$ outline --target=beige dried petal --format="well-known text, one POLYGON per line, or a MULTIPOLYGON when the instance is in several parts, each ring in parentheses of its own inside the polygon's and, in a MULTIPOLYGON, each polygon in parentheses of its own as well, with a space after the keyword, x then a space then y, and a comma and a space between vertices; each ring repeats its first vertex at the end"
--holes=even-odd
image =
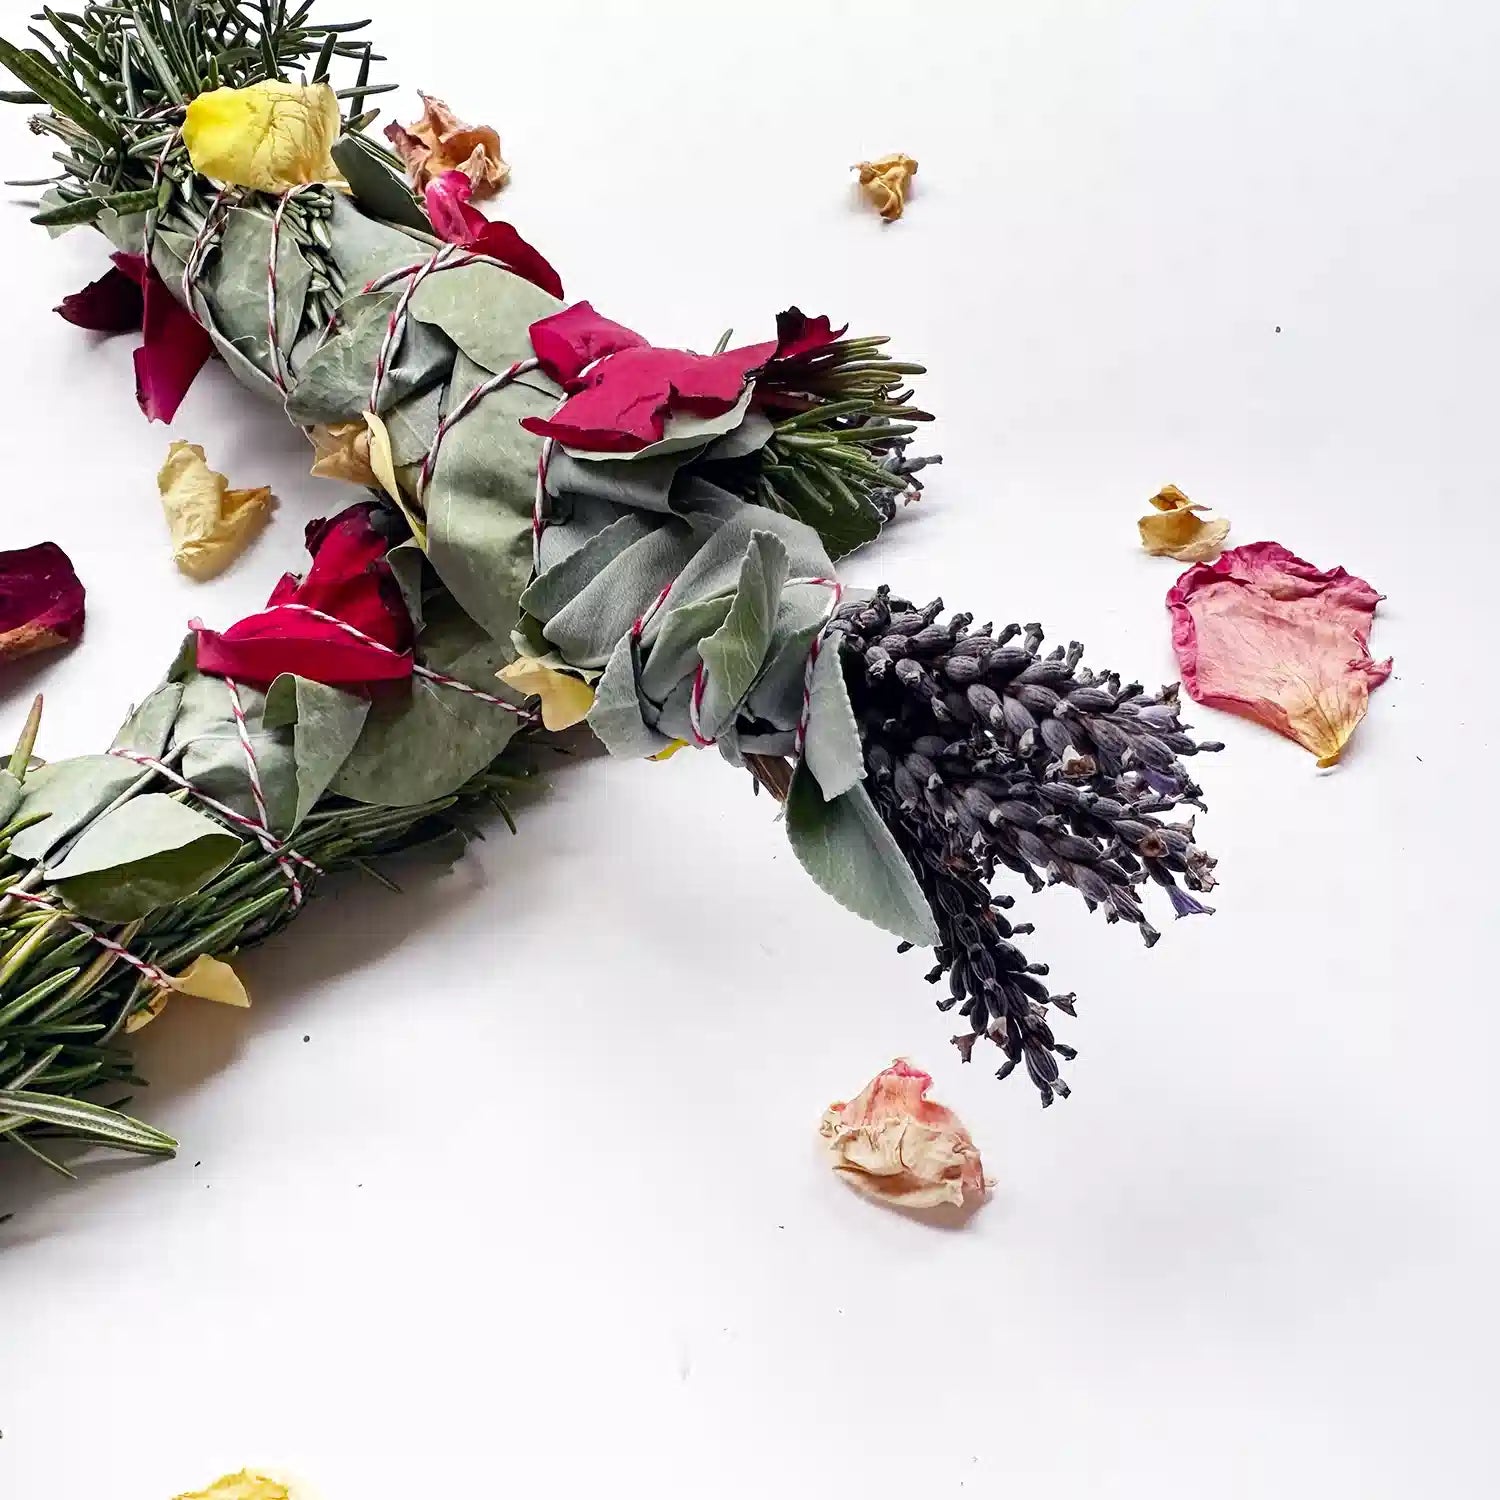
POLYGON ((819 1128, 833 1158, 833 1170, 861 1192, 885 1202, 908 1208, 927 1208, 944 1204, 963 1205, 967 1194, 982 1194, 988 1186, 979 1153, 967 1129, 951 1110, 924 1098, 932 1077, 899 1058, 852 1101, 830 1105, 819 1128))
POLYGON ((268 518, 274 500, 270 488, 231 490, 225 477, 209 468, 202 446, 175 440, 158 475, 159 490, 170 533, 174 559, 183 572, 199 580, 210 578, 230 565, 268 518))
POLYGON ((492 196, 507 184, 511 170, 502 157, 499 135, 489 126, 471 126, 457 119, 444 101, 422 93, 423 116, 406 127, 394 123, 386 128, 386 136, 405 166, 417 192, 447 171, 459 170, 469 177, 475 201, 492 196))
POLYGON ((207 955, 199 955, 182 974, 174 977, 171 988, 159 987, 145 1006, 133 1013, 126 1023, 126 1033, 133 1033, 145 1027, 162 1013, 173 994, 183 994, 238 1008, 248 1008, 251 1002, 248 993, 238 975, 229 964, 207 955))
POLYGON ((1167 485, 1149 500, 1157 513, 1139 519, 1138 528, 1143 548, 1151 555, 1169 556, 1185 562, 1207 562, 1219 557, 1230 528, 1230 520, 1223 518, 1205 521, 1197 514, 1209 507, 1193 503, 1176 485, 1167 485))
POLYGON ((858 162, 852 169, 858 172, 860 185, 868 199, 886 221, 893 221, 900 218, 904 211, 906 195, 918 167, 917 160, 897 152, 871 161, 858 162))
POLYGON ((380 483, 371 465, 370 444, 370 430, 362 419, 315 426, 308 431, 317 456, 310 471, 313 476, 348 482, 370 488, 378 488, 380 483))
POLYGON ((203 1490, 181 1494, 174 1500, 297 1500, 292 1491, 285 1485, 257 1471, 243 1470, 238 1473, 224 1476, 203 1490))

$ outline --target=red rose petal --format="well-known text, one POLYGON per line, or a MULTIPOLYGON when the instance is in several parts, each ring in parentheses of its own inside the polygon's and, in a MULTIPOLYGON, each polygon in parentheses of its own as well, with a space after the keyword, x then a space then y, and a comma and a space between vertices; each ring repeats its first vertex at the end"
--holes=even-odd
POLYGON ((75 640, 82 630, 85 611, 85 591, 65 551, 49 542, 23 549, 0 552, 0 661, 11 660, 75 640))
POLYGON ((155 269, 142 256, 116 252, 111 258, 116 267, 139 284, 143 295, 143 345, 134 353, 138 403, 149 420, 171 421, 198 372, 214 351, 210 336, 172 295, 155 269))
POLYGON ((530 326, 529 333, 534 351, 545 372, 565 388, 570 388, 585 368, 599 360, 627 349, 649 347, 647 340, 633 331, 598 314, 589 302, 582 301, 530 326))
POLYGON ((825 314, 810 318, 794 306, 776 316, 777 339, 773 358, 777 361, 793 360, 815 353, 840 339, 847 330, 847 324, 835 331, 831 327, 831 321, 825 314))
POLYGON ((465 172, 452 170, 441 174, 427 185, 424 196, 426 211, 436 233, 450 243, 465 245, 484 228, 488 221, 483 214, 470 206, 473 184, 465 172))
POLYGON ((138 279, 112 267, 103 276, 65 298, 54 311, 72 324, 93 331, 107 333, 137 331, 143 326, 144 300, 138 279))
POLYGON ((724 414, 739 400, 750 372, 762 366, 775 345, 761 344, 706 357, 675 349, 629 348, 602 360, 582 380, 578 392, 569 398, 552 418, 523 418, 525 429, 586 451, 632 452, 661 439, 669 410, 709 416, 724 414))
POLYGON ((205 673, 241 678, 251 683, 266 684, 285 671, 327 684, 342 686, 409 678, 412 670, 412 625, 398 586, 384 557, 391 543, 370 522, 379 505, 362 501, 329 520, 310 523, 306 539, 314 560, 304 579, 286 574, 271 593, 267 610, 239 621, 221 634, 192 623, 198 634, 198 668, 205 673), (277 607, 295 603, 345 621, 375 642, 362 641, 333 623, 298 610, 277 607))
POLYGON ((506 268, 559 299, 564 296, 561 280, 550 263, 509 224, 490 220, 470 206, 473 184, 465 172, 454 170, 442 174, 426 186, 425 196, 426 210, 435 230, 444 240, 501 262, 506 268))

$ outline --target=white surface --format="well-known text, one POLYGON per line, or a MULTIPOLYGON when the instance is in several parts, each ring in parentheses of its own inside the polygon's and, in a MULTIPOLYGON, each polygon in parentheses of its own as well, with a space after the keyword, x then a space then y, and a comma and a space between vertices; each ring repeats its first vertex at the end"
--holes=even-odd
MULTIPOLYGON (((586 763, 447 878, 335 894, 247 966, 258 1002, 248 1017, 182 1002, 144 1039, 145 1109, 185 1144, 171 1165, 92 1168, 74 1189, 3 1162, 0 1168, 0 1490, 7 1500, 160 1500, 246 1462, 291 1467, 331 1500, 470 1495, 724 1497, 882 1493, 1396 1500, 1493 1495, 1497 1234, 1493 872, 1495 434, 1497 12, 1492 5, 1264 4, 756 5, 378 4, 376 33, 396 75, 500 126, 516 178, 499 208, 555 260, 571 292, 666 342, 755 335, 791 300, 887 332, 933 368, 923 386, 947 460, 919 514, 847 571, 1002 619, 1038 619, 1147 680, 1174 676, 1162 599, 1176 568, 1136 551, 1134 518, 1168 479, 1234 518, 1234 541, 1274 538, 1321 565, 1345 564, 1389 595, 1373 643, 1397 665, 1337 772, 1251 724, 1195 713, 1230 750, 1207 767, 1206 841, 1223 859, 1218 917, 1172 925, 1153 953, 1058 890, 1032 902, 1032 952, 1081 997, 1074 1099, 1042 1114, 1027 1082, 960 1067, 921 970, 810 887, 747 782, 704 755, 653 765, 586 763), (813 1144, 819 1113, 899 1052, 930 1066, 1001 1180, 994 1201, 962 1231, 940 1231, 861 1202, 829 1176, 813 1144), (847 163, 899 148, 923 163, 907 220, 887 230, 848 200, 847 163)), ((87 640, 4 685, 3 740, 44 687, 49 755, 95 750, 169 657, 190 612, 227 624, 299 560, 301 523, 349 497, 310 478, 298 436, 210 370, 168 433, 134 411, 128 338, 96 347, 48 310, 104 262, 85 234, 51 245, 17 207, 0 216, 7 280, 5 547, 56 538, 91 589, 87 640), (230 576, 201 588, 174 575, 152 483, 170 434, 200 441, 236 482, 276 484, 280 518, 230 576)), ((0 125, 5 168, 25 176, 45 159, 14 111, 0 125)))

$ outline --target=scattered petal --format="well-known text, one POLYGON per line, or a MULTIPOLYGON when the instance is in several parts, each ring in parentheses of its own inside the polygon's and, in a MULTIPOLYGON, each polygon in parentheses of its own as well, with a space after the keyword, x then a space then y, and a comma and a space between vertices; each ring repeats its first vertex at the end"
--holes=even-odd
POLYGON ((410 678, 412 667, 412 625, 398 585, 384 557, 392 542, 374 523, 384 510, 377 501, 353 505, 331 520, 310 523, 306 540, 314 561, 304 579, 285 574, 271 594, 266 610, 238 622, 221 634, 192 622, 197 635, 198 670, 263 685, 287 671, 327 685, 344 686, 410 678), (285 605, 302 605, 345 622, 372 640, 364 642, 337 625, 285 605))
POLYGON ((886 221, 893 221, 900 218, 904 211, 906 195, 913 177, 918 169, 918 161, 908 156, 898 153, 858 163, 851 169, 858 172, 860 185, 868 199, 886 221))
POLYGON ((238 1008, 248 1008, 251 1002, 248 993, 239 977, 229 964, 208 955, 199 955, 182 974, 175 976, 171 988, 157 987, 146 1005, 131 1015, 124 1028, 128 1034, 142 1029, 161 1014, 173 994, 183 994, 238 1008))
POLYGON ((669 760, 681 750, 687 748, 688 742, 680 738, 671 740, 668 745, 659 751, 647 757, 650 761, 661 762, 669 760))
POLYGON ((346 186, 330 151, 343 129, 337 97, 328 83, 294 84, 278 80, 267 80, 242 88, 220 88, 200 94, 188 104, 182 134, 195 170, 219 182, 269 192, 282 192, 291 187, 314 182, 346 186))
POLYGON ((221 1477, 206 1489, 179 1495, 174 1500, 297 1500, 292 1491, 282 1483, 256 1471, 243 1470, 238 1473, 221 1477))
POLYGON ((563 285, 551 264, 508 223, 490 220, 471 206, 472 184, 465 172, 447 171, 428 185, 425 196, 428 216, 440 237, 474 252, 499 261, 509 269, 559 300, 563 297, 563 285))
POLYGON ((1333 765, 1367 709, 1369 692, 1390 676, 1392 661, 1374 662, 1367 645, 1379 594, 1367 583, 1339 568, 1322 572, 1275 543, 1261 542, 1232 549, 1212 564, 1199 564, 1182 575, 1167 596, 1176 653, 1188 692, 1196 701, 1249 717, 1300 743, 1316 755, 1320 766, 1333 765))
POLYGON ((819 1130, 833 1156, 833 1170, 860 1191, 885 1202, 909 1208, 925 1208, 947 1203, 963 1205, 966 1194, 982 1194, 992 1183, 985 1178, 980 1155, 967 1129, 952 1111, 925 1098, 932 1077, 899 1058, 849 1103, 834 1103, 824 1114, 819 1130))
POLYGON ((157 480, 171 538, 174 558, 181 570, 200 581, 216 575, 239 555, 268 518, 273 501, 270 488, 230 489, 226 478, 209 467, 202 446, 174 440, 157 480))
POLYGON ((22 549, 0 552, 0 662, 10 661, 75 640, 82 630, 85 611, 85 591, 65 551, 49 542, 22 549))
POLYGON ((143 300, 143 344, 134 354, 138 405, 149 419, 170 422, 200 369, 214 352, 210 336, 172 295, 156 270, 142 255, 115 253, 111 258, 116 268, 139 285, 143 300))
POLYGON ((91 331, 106 333, 139 331, 144 321, 144 298, 139 280, 114 266, 109 271, 77 292, 65 297, 55 310, 68 322, 91 331))
POLYGON ((539 660, 521 655, 496 673, 498 679, 519 693, 539 697, 543 724, 549 731, 561 731, 582 722, 592 708, 595 696, 593 687, 575 676, 558 670, 539 660))
POLYGON ((421 192, 429 182, 454 169, 462 172, 472 181, 475 198, 483 199, 499 192, 509 180, 510 168, 502 159, 499 135, 489 126, 472 126, 459 121, 443 101, 422 93, 423 116, 406 127, 394 123, 386 127, 386 136, 405 165, 414 187, 421 192))
POLYGON ((379 488, 381 483, 372 468, 370 446, 370 428, 363 419, 310 427, 309 435, 317 455, 310 471, 312 476, 343 481, 370 488, 379 488))
POLYGON ((1150 555, 1169 556, 1184 562, 1210 562, 1219 555, 1230 528, 1230 520, 1222 518, 1204 522, 1198 513, 1209 507, 1193 503, 1177 486, 1168 484, 1149 500, 1158 513, 1140 518, 1138 525, 1142 546, 1150 555))

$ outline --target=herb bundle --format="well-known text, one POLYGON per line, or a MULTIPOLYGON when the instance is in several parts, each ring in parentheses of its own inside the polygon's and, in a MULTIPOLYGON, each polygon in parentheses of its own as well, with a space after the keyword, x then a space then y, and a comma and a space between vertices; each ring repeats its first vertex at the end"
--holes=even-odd
POLYGON ((934 947, 950 1004, 1029 1071, 1045 1103, 1065 1092, 1048 1015, 1073 1008, 1016 949, 995 875, 1062 881, 1154 942, 1138 893, 1162 884, 1179 914, 1200 910, 1213 862, 1166 813, 1199 797, 1179 758, 1195 751, 1171 697, 1082 669, 1076 646, 1041 657, 1038 627, 972 630, 970 617, 844 589, 833 560, 875 539, 926 460, 907 454, 923 414, 905 381, 921 367, 887 358, 882 337, 854 337, 790 308, 766 342, 698 354, 661 348, 583 303, 564 304, 556 272, 510 228, 474 215, 461 172, 442 174, 419 201, 385 148, 365 134, 375 54, 355 24, 313 22, 312 1, 150 0, 42 14, 34 48, 0 47, 41 130, 60 144, 37 220, 53 231, 90 223, 143 295, 142 406, 173 406, 208 350, 325 447, 363 439, 372 496, 311 531, 308 578, 282 580, 262 613, 221 633, 199 628, 109 753, 31 770, 31 725, 0 785, 0 1132, 29 1147, 58 1130, 145 1151, 170 1150, 166 1137, 96 1104, 134 1082, 119 1035, 184 963, 267 937, 296 914, 319 874, 452 830, 464 811, 504 797, 551 707, 547 683, 565 683, 610 751, 635 757, 713 746, 785 802, 788 838, 804 867, 835 899, 908 943, 934 947), (278 165, 280 141, 227 142, 206 172, 202 117, 252 133, 276 104, 308 145, 294 167, 278 165))

